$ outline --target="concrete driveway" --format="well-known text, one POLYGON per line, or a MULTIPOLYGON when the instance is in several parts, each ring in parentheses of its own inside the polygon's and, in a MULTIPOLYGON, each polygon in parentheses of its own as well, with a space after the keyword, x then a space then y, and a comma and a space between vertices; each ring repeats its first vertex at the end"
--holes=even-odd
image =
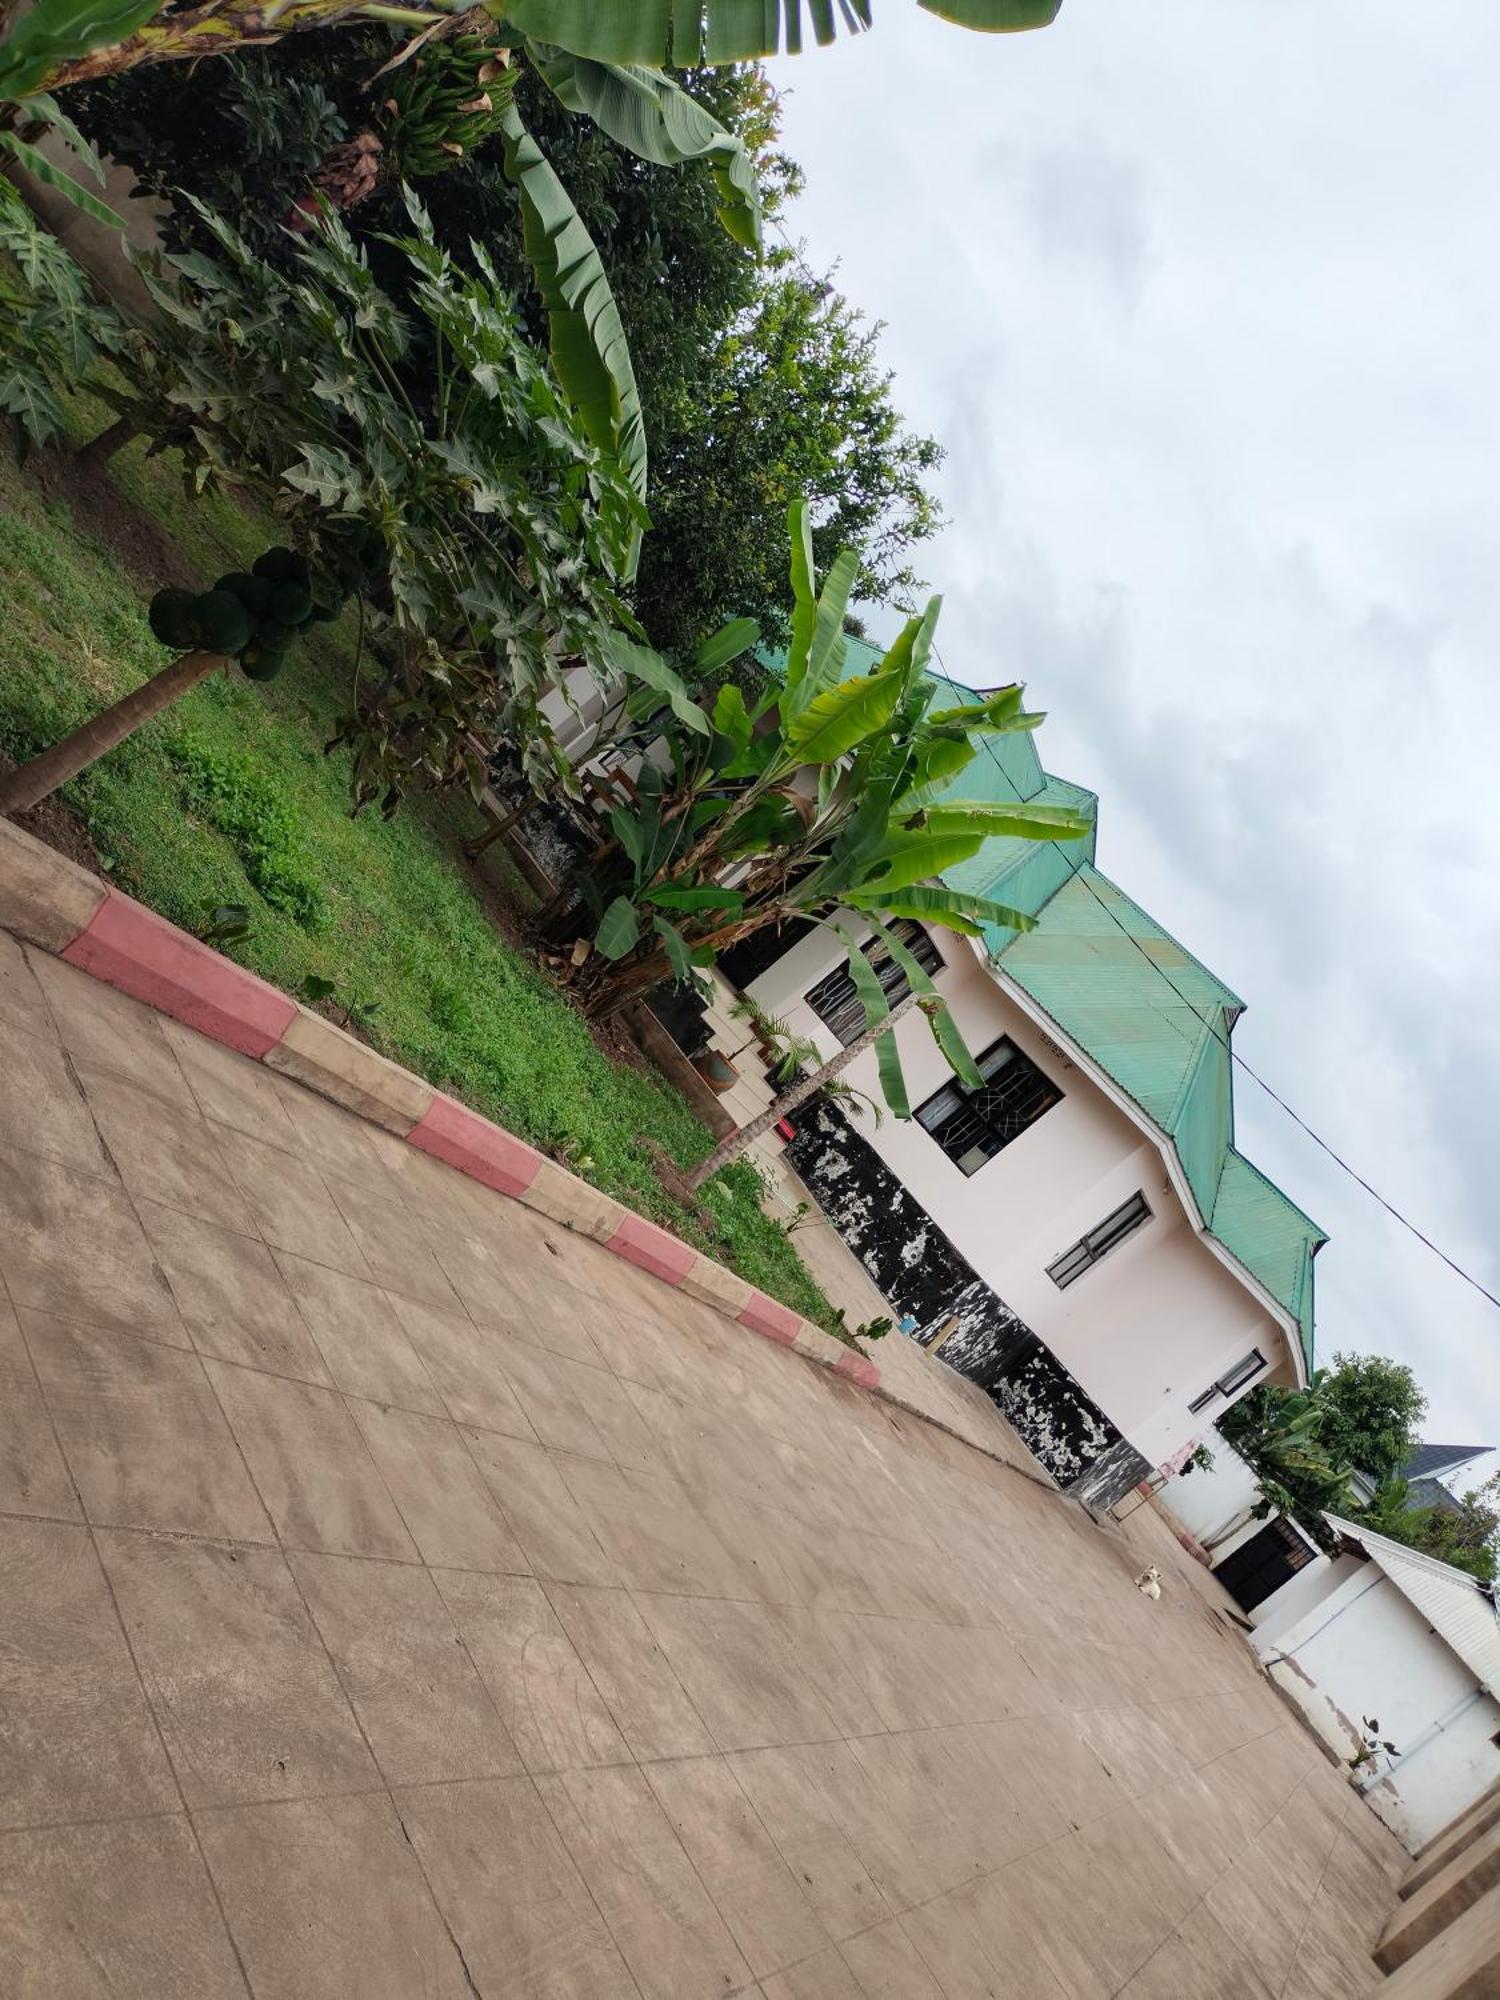
MULTIPOLYGON (((1368 1956, 1404 1858, 1269 1691, 1172 1550, 1160 1605, 1131 1588, 1141 1554, 1017 1469, 777 1348, 278 1077, 0 934, 0 1992, 19 2000, 273 2000, 699 2000, 740 1993, 768 2000, 1096 2000, 1096 1996, 1336 2000, 1377 1984, 1368 1956)), ((934 1371, 933 1406, 984 1433, 975 1400, 934 1371)))

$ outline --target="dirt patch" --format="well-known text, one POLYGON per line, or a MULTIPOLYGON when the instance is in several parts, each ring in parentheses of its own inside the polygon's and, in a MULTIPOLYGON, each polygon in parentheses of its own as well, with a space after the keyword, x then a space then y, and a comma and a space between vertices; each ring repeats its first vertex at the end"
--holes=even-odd
MULTIPOLYGON (((98 853, 82 821, 65 803, 54 795, 28 810, 11 816, 13 824, 89 871, 103 876, 98 853)), ((0 776, 16 769, 15 762, 0 752, 0 776)))
POLYGON ((157 523, 139 511, 114 485, 107 463, 92 462, 71 451, 48 448, 32 452, 27 467, 29 477, 48 502, 67 505, 75 530, 113 553, 132 574, 153 590, 169 585, 201 589, 201 582, 185 564, 180 550, 157 523))

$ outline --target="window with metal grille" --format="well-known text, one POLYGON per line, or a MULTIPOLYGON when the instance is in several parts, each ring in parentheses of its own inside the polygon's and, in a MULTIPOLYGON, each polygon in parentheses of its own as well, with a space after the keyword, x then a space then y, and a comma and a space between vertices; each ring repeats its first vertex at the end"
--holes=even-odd
POLYGON ((977 1091, 954 1079, 917 1108, 915 1115, 964 1174, 972 1175, 1061 1099, 1063 1092, 1008 1038, 1002 1038, 976 1059, 984 1085, 977 1091))
POLYGON ((1188 1405, 1192 1413, 1199 1413, 1217 1398, 1231 1396, 1264 1369, 1267 1365, 1265 1358, 1259 1350, 1253 1350, 1224 1375, 1188 1405))
POLYGON ((1048 1274, 1059 1288, 1066 1288, 1099 1262, 1122 1241, 1151 1219, 1151 1211, 1143 1195, 1137 1192, 1047 1267, 1048 1274))
MULTIPOLYGON (((806 1002, 845 1047, 852 1043, 865 1029, 868 1023, 846 960, 805 994, 806 1002)), ((894 1008, 910 991, 906 973, 877 936, 863 947, 890 1005, 894 1008)), ((939 951, 923 928, 911 919, 896 919, 887 927, 929 975, 939 972, 944 964, 939 951)))

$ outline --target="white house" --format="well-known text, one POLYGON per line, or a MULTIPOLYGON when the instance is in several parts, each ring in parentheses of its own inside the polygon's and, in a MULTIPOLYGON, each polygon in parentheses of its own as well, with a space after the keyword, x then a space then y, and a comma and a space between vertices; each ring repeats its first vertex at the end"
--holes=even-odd
POLYGON ((1251 1644, 1269 1675, 1302 1712, 1315 1733, 1347 1764, 1370 1806, 1413 1853, 1500 1781, 1500 1624, 1493 1591, 1467 1573, 1329 1514, 1325 1519, 1338 1538, 1336 1554, 1319 1553, 1294 1578, 1257 1606, 1251 1644), (1366 1717, 1378 1725, 1378 1738, 1395 1746, 1359 1764, 1366 1717))
MULTIPOLYGON (((954 1325, 941 1356, 988 1387, 1053 1476, 1104 1502, 1186 1450, 1233 1399, 1258 1382, 1304 1383, 1312 1360, 1312 1259, 1324 1235, 1234 1148, 1230 1036, 1243 1003, 1093 865, 1093 835, 1064 844, 997 839, 943 880, 1035 918, 1032 931, 987 926, 978 939, 906 923, 906 943, 927 966, 987 1080, 981 1093, 957 1082, 916 1013, 895 1029, 915 1115, 908 1123, 818 1105, 796 1115, 791 1162, 899 1314, 912 1314, 928 1339, 954 1325)), ((759 1005, 831 1054, 863 1025, 840 944, 826 928, 754 939, 724 956, 724 969, 759 1005)), ((1093 814, 1093 796, 1042 771, 1031 736, 995 738, 952 786, 954 796, 1067 804, 1093 814)), ((879 946, 867 947, 889 994, 905 993, 905 977, 879 946)), ((875 1057, 864 1053, 847 1074, 856 1086, 878 1097, 875 1057)))

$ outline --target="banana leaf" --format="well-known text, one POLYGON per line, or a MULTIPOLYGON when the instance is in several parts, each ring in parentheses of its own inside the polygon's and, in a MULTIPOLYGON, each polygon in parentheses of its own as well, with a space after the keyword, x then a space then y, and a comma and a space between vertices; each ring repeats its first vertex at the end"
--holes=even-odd
POLYGON ((647 447, 642 409, 625 331, 599 254, 565 188, 512 107, 500 125, 506 174, 518 192, 522 214, 524 246, 548 314, 550 350, 557 376, 595 446, 617 459, 637 493, 644 498, 647 488, 647 447))
POLYGON ((914 744, 906 791, 897 802, 897 810, 905 802, 933 793, 957 776, 972 762, 978 753, 977 746, 962 729, 945 727, 923 736, 914 744))
POLYGON ((788 505, 788 524, 790 543, 790 579, 794 599, 782 704, 784 709, 792 701, 805 674, 816 612, 815 574, 809 508, 805 498, 798 498, 788 505))
POLYGON ((645 891, 643 900, 659 907, 681 911, 707 910, 724 911, 738 915, 743 909, 743 898, 738 890, 710 884, 699 886, 679 886, 665 885, 645 891))
POLYGON ((0 143, 27 172, 62 195, 74 206, 94 220, 115 231, 123 231, 124 223, 121 216, 34 146, 23 140, 12 130, 2 130, 0 134, 0 143))
POLYGON ((985 835, 938 834, 926 830, 904 834, 900 829, 893 832, 863 867, 859 890, 895 891, 927 880, 972 857, 983 846, 985 835))
POLYGON ((930 975, 903 942, 874 913, 867 913, 875 931, 904 974, 911 990, 933 1005, 922 1008, 938 1047, 956 1076, 971 1089, 982 1089, 984 1080, 953 1019, 950 1008, 940 995, 930 975))
POLYGON ((700 643, 695 654, 695 666, 705 675, 716 673, 760 641, 760 626, 749 617, 738 617, 730 620, 715 633, 700 643))
POLYGON ((1092 829, 1092 821, 1071 807, 982 801, 943 800, 938 803, 914 806, 903 802, 894 815, 910 830, 932 834, 1060 841, 1085 837, 1092 829))
MULTIPOLYGON (((859 569, 859 556, 853 549, 844 549, 834 558, 810 614, 805 657, 794 681, 790 672, 782 704, 783 718, 789 721, 819 695, 836 683, 848 650, 844 626, 848 603, 859 569)), ((798 624, 794 613, 793 646, 797 644, 798 624)))
MULTIPOLYGON (((804 23, 819 46, 834 41, 838 13, 852 33, 872 25, 871 0, 808 0, 805 11, 801 0, 683 0, 489 0, 494 13, 526 34, 605 61, 679 67, 745 61, 782 52, 799 53, 804 45, 804 23)), ((959 25, 990 32, 1008 32, 1043 27, 1055 19, 1061 0, 918 0, 925 9, 959 25)))
POLYGON ((595 948, 605 957, 612 960, 623 958, 638 942, 640 931, 639 912, 627 897, 621 896, 614 899, 605 911, 595 935, 595 948))
POLYGON ((979 934, 979 927, 984 924, 1026 932, 1036 928, 1036 919, 1024 912, 983 897, 940 886, 919 883, 893 892, 850 892, 850 905, 868 913, 877 912, 892 918, 903 917, 936 922, 969 935, 979 934))
POLYGON ((163 0, 37 0, 0 41, 0 101, 30 97, 58 65, 77 59, 97 47, 126 39, 158 12, 163 0))
POLYGON ((658 916, 653 919, 653 930, 663 943, 676 983, 694 984, 693 961, 689 945, 679 930, 664 917, 658 916))
POLYGON ((609 632, 604 638, 603 649, 612 666, 622 675, 665 697, 676 718, 695 734, 708 737, 712 732, 712 725, 702 708, 693 701, 680 677, 656 651, 617 632, 609 632))
MULTIPOLYGON (((869 960, 843 927, 835 926, 846 949, 850 974, 866 1018, 867 1027, 872 1027, 887 1018, 891 1010, 888 998, 869 960)), ((874 1044, 882 1093, 893 1116, 900 1120, 911 1118, 911 1109, 894 1030, 879 1035, 874 1044)))
POLYGON ((786 748, 806 764, 830 765, 886 726, 899 702, 904 683, 904 669, 859 675, 840 682, 812 700, 792 721, 786 731, 786 748))
POLYGON ((590 116, 608 136, 641 158, 666 167, 705 157, 715 178, 719 220, 733 239, 747 249, 760 251, 762 236, 762 218, 759 192, 748 148, 670 78, 651 68, 596 60, 541 42, 529 44, 527 52, 535 69, 567 109, 590 116))

